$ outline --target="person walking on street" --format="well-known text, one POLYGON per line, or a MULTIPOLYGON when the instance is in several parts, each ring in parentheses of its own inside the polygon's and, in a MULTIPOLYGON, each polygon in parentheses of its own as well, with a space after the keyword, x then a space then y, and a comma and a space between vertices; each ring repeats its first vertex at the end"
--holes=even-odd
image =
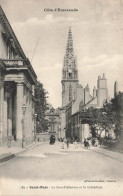
POLYGON ((77 147, 78 149, 78 145, 76 144, 78 144, 76 140, 75 140, 74 144, 76 149, 77 147))
POLYGON ((69 138, 67 138, 67 148, 69 148, 69 144, 70 142, 69 138))
POLYGON ((66 148, 65 147, 66 141, 66 137, 64 137, 63 140, 62 145, 62 149, 66 148))
POLYGON ((85 138, 84 139, 84 147, 88 146, 87 145, 87 142, 85 138))

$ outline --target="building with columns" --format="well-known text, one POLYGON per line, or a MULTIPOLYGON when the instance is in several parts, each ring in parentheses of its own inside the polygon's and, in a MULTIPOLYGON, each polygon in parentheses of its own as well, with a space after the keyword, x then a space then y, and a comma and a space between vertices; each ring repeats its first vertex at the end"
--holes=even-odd
POLYGON ((54 109, 51 104, 48 104, 48 108, 50 108, 46 111, 45 115, 45 119, 48 120, 49 127, 48 129, 48 133, 49 137, 52 135, 54 135, 56 139, 60 138, 60 130, 61 132, 60 125, 60 111, 58 107, 58 109, 54 109))
POLYGON ((64 58, 64 62, 62 72, 62 78, 61 82, 62 84, 62 105, 65 117, 65 122, 62 123, 65 124, 66 133, 66 137, 71 137, 78 138, 78 141, 83 141, 85 136, 86 138, 90 136, 90 133, 88 125, 82 125, 80 122, 80 111, 85 108, 92 107, 102 107, 105 100, 109 99, 108 98, 107 80, 104 73, 102 77, 100 76, 98 77, 97 84, 97 90, 95 86, 94 85, 93 94, 92 96, 90 93, 89 85, 87 84, 85 88, 81 85, 79 83, 78 76, 78 72, 76 60, 74 53, 73 44, 72 33, 71 28, 70 26, 68 33, 68 38, 67 42, 66 53, 64 58))
POLYGON ((25 55, 16 37, 15 33, 14 33, 6 16, 1 7, 0 8, 0 145, 4 145, 19 146, 27 145, 33 141, 35 136, 35 121, 34 117, 35 111, 35 104, 34 93, 35 85, 37 81, 37 77, 29 60, 25 55))

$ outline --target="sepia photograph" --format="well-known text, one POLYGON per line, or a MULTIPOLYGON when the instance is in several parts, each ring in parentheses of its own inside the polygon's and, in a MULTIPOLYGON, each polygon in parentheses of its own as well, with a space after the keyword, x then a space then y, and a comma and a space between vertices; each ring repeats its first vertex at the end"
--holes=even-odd
POLYGON ((64 196, 123 196, 123 0, 0 0, 0 196, 64 196))

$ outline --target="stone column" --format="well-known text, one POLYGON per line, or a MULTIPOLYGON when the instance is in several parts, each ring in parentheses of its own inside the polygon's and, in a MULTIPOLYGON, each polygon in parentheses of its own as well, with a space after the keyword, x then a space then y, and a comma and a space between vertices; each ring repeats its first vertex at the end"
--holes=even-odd
POLYGON ((27 102, 26 115, 26 126, 27 124, 26 129, 26 137, 28 137, 29 125, 29 91, 28 87, 26 92, 27 96, 27 102))
POLYGON ((34 115, 33 117, 34 113, 34 100, 32 100, 32 110, 31 114, 32 124, 32 132, 33 130, 32 135, 32 140, 34 140, 34 115))
POLYGON ((8 135, 9 137, 12 136, 12 94, 10 94, 8 101, 8 135))
POLYGON ((26 96, 27 92, 26 91, 26 86, 24 84, 24 95, 23 104, 25 104, 26 108, 25 114, 24 117, 24 125, 25 133, 25 137, 26 137, 27 123, 27 109, 26 98, 27 100, 26 96))
POLYGON ((28 138, 28 142, 30 142, 31 136, 31 130, 32 132, 31 126, 32 122, 31 115, 31 91, 32 90, 28 89, 28 133, 27 131, 28 138))
POLYGON ((4 119, 4 138, 6 138, 6 140, 8 135, 7 134, 7 92, 4 92, 4 115, 3 113, 4 119))
POLYGON ((4 129, 3 128, 4 120, 3 116, 4 110, 3 112, 4 108, 3 105, 4 107, 4 89, 3 84, 0 80, 0 145, 2 145, 3 133, 4 135, 3 131, 4 129))
POLYGON ((24 88, 23 83, 17 83, 17 118, 16 131, 17 135, 16 136, 17 140, 22 140, 23 134, 23 112, 22 110, 23 102, 24 88))
POLYGON ((29 104, 30 102, 29 110, 29 123, 30 121, 29 134, 30 141, 31 143, 32 135, 32 94, 31 89, 29 94, 30 100, 29 104))
POLYGON ((16 109, 17 105, 17 95, 15 90, 14 93, 14 94, 12 102, 14 103, 12 105, 13 109, 12 107, 13 112, 12 116, 13 114, 12 119, 12 127, 13 131, 12 129, 13 132, 14 140, 16 140, 16 126, 17 122, 16 124, 17 113, 16 109))

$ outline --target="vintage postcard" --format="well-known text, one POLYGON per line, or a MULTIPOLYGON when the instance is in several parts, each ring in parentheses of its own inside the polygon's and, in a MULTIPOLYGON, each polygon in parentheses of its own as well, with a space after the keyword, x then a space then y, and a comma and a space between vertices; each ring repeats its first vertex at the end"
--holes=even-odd
POLYGON ((73 196, 119 196, 123 195, 123 84, 123 0, 0 0, 0 196, 35 195, 48 196, 52 195, 73 196))

